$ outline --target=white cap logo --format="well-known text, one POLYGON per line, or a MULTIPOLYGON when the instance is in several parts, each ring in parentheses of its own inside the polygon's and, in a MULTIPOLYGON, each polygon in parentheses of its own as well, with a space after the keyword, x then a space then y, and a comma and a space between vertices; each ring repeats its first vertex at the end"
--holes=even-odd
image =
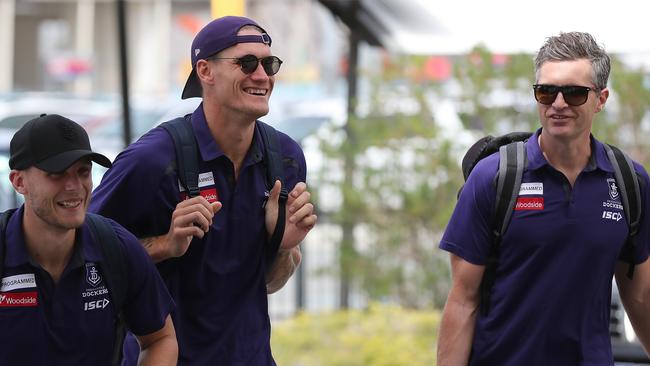
POLYGON ((194 53, 196 57, 200 52, 200 49, 198 48, 194 50, 194 53))

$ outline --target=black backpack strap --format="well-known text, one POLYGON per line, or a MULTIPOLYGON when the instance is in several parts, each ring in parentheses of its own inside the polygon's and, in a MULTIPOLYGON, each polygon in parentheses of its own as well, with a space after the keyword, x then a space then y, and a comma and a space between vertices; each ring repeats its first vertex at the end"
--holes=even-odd
POLYGON ((495 210, 492 227, 493 231, 493 238, 485 265, 485 269, 480 286, 480 301, 482 314, 486 315, 489 311, 491 290, 495 282, 498 263, 500 242, 508 226, 514 210, 522 181, 523 172, 527 163, 526 158, 525 142, 519 141, 499 147, 500 160, 497 180, 495 210))
POLYGON ((13 213, 18 209, 13 208, 0 213, 0 278, 1 280, 4 272, 4 262, 6 250, 5 239, 5 234, 7 225, 10 218, 13 213))
POLYGON ((288 197, 288 191, 285 183, 282 156, 276 130, 271 126, 259 120, 256 123, 265 149, 267 190, 270 192, 273 187, 276 180, 280 180, 282 186, 279 199, 278 217, 274 231, 269 242, 270 246, 267 256, 270 263, 275 257, 280 246, 284 233, 286 217, 286 204, 288 197))
POLYGON ((187 192, 189 197, 194 197, 199 195, 198 178, 199 173, 198 162, 198 148, 190 120, 190 114, 185 117, 180 117, 160 124, 171 136, 173 140, 176 153, 177 175, 183 187, 187 192))
POLYGON ((641 217, 641 198, 638 178, 632 160, 621 150, 614 145, 604 144, 607 155, 613 167, 616 181, 621 192, 621 199, 629 230, 624 249, 624 253, 628 254, 629 266, 627 276, 632 279, 635 265, 633 258, 636 248, 636 236, 638 233, 641 217))
POLYGON ((99 243, 105 263, 102 267, 104 278, 106 283, 117 315, 115 331, 116 331, 114 347, 113 349, 111 365, 120 365, 122 356, 122 347, 126 331, 126 325, 122 310, 126 299, 126 294, 128 286, 128 267, 126 261, 126 254, 113 228, 108 220, 101 216, 91 213, 86 213, 86 221, 96 241, 99 243))

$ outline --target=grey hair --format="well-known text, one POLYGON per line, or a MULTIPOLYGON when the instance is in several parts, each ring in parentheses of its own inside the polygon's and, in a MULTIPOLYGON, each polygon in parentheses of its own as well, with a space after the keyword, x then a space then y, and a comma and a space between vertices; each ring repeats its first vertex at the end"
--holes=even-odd
POLYGON ((592 66, 592 80, 598 90, 606 88, 611 67, 610 62, 610 58, 603 48, 597 44, 595 40, 589 33, 581 32, 571 32, 567 33, 561 33, 557 36, 549 37, 538 52, 535 58, 535 71, 536 79, 539 80, 539 72, 543 64, 548 61, 568 61, 580 59, 586 59, 590 61, 592 66))

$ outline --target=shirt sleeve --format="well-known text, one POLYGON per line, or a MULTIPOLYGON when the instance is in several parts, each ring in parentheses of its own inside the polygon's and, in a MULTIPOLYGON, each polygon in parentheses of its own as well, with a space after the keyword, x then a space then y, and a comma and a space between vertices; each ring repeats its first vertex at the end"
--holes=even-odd
POLYGON ((463 188, 455 208, 440 242, 440 248, 454 254, 471 263, 478 265, 484 265, 489 252, 490 243, 492 239, 492 232, 491 227, 494 210, 496 190, 494 185, 498 164, 498 154, 493 154, 479 162, 473 170, 463 188))
POLYGON ((134 236, 117 223, 111 220, 111 223, 127 254, 128 288, 124 305, 123 311, 127 325, 130 331, 137 335, 145 335, 162 329, 168 316, 175 306, 165 284, 159 274, 157 269, 144 249, 134 236))
POLYGON ((165 130, 159 126, 142 137, 117 156, 112 167, 105 173, 99 186, 93 191, 89 211, 114 219, 139 238, 163 234, 168 231, 172 213, 179 200, 177 177, 175 170, 175 153, 171 138, 165 130), (156 211, 157 215, 150 215, 156 211))

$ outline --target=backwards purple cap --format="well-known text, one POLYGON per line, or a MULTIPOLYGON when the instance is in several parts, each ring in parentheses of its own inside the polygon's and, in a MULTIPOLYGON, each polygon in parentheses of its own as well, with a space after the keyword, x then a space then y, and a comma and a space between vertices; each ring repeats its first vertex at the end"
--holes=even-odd
POLYGON ((223 50, 240 43, 262 43, 271 45, 271 39, 264 29, 258 25, 255 21, 245 17, 231 16, 226 16, 214 20, 207 24, 195 37, 192 43, 191 52, 192 70, 185 85, 182 95, 182 99, 202 96, 202 90, 200 82, 196 74, 196 65, 198 60, 205 59, 223 50), (262 30, 261 35, 237 35, 240 29, 248 25, 252 25, 262 30))

